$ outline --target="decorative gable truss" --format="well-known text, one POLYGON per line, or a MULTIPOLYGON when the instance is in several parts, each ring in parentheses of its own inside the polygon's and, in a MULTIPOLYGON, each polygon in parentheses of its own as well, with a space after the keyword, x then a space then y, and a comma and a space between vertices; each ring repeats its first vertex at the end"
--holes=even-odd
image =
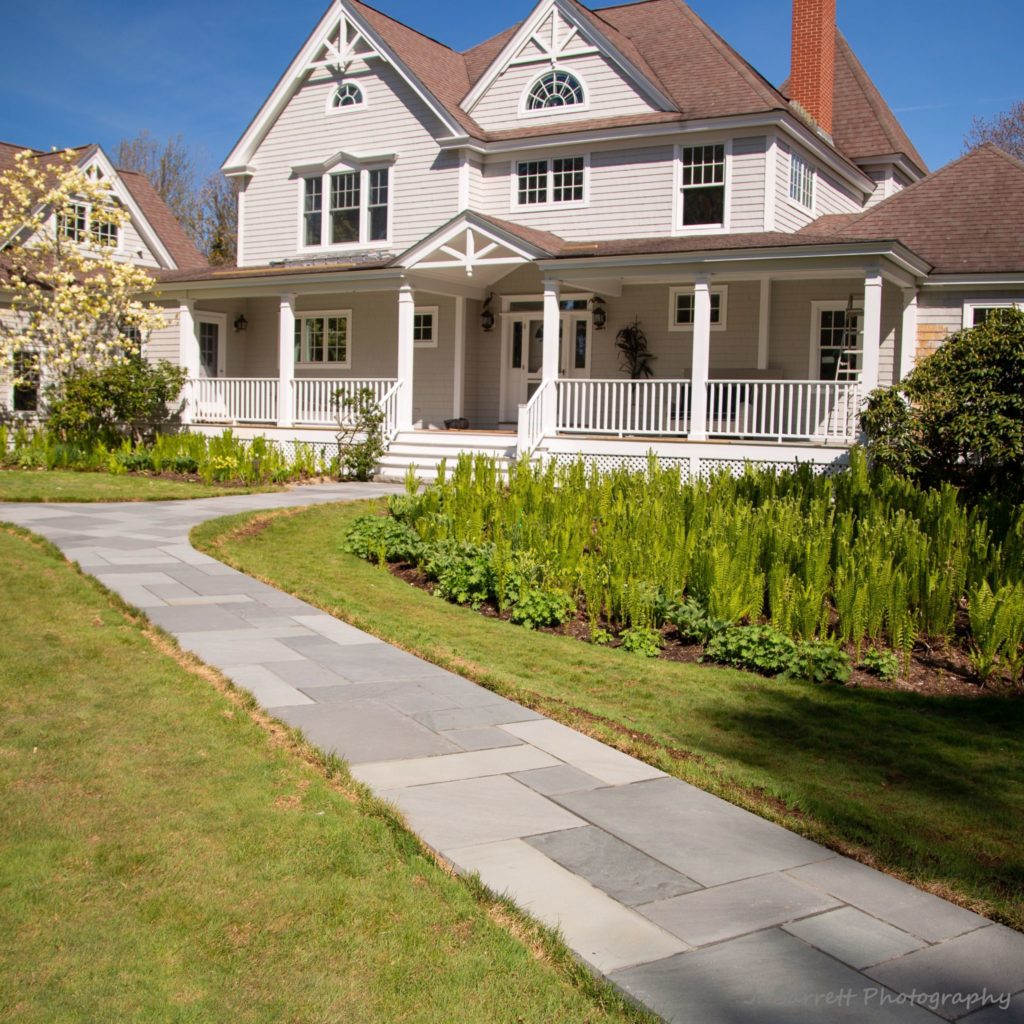
POLYGON ((251 175, 254 171, 252 160, 262 140, 295 94, 310 75, 325 71, 334 74, 348 70, 358 61, 367 66, 370 61, 381 61, 393 67, 438 119, 442 135, 461 137, 465 132, 452 115, 390 46, 367 23, 357 10, 343 0, 335 0, 235 146, 222 167, 222 171, 229 177, 251 175))
POLYGON ((611 39, 583 17, 570 0, 542 0, 463 100, 461 107, 471 114, 495 83, 513 69, 533 67, 539 75, 546 65, 552 69, 564 66, 570 68, 582 58, 598 56, 612 66, 653 109, 666 111, 676 109, 674 103, 653 79, 621 50, 611 39))

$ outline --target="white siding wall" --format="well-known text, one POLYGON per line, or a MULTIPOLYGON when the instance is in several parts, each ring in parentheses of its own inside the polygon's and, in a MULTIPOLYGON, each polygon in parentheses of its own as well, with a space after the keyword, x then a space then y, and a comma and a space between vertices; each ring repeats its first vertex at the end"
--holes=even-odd
POLYGON ((149 267, 159 267, 160 264, 142 238, 133 222, 129 219, 120 228, 122 234, 121 245, 121 251, 126 259, 137 265, 149 267))
POLYGON ((165 359, 178 365, 180 352, 177 305, 171 304, 162 304, 164 320, 164 326, 152 332, 146 340, 143 349, 145 357, 151 362, 155 363, 165 359))
POLYGON ((342 150, 358 156, 397 154, 392 183, 393 227, 390 250, 403 250, 455 215, 458 196, 458 159, 454 153, 441 153, 432 134, 437 119, 391 67, 374 60, 372 71, 358 76, 367 96, 366 108, 348 108, 328 115, 326 103, 335 86, 334 80, 321 74, 303 84, 259 146, 252 161, 258 169, 247 189, 244 207, 245 262, 247 266, 298 255, 301 180, 292 176, 291 167, 323 160, 342 150))
POLYGON ((731 191, 731 230, 736 231, 762 231, 764 221, 764 193, 766 146, 766 137, 760 136, 733 139, 732 150, 731 191))
POLYGON ((864 208, 860 199, 832 175, 817 165, 810 154, 780 138, 777 145, 778 162, 776 181, 776 228, 787 233, 798 231, 816 218, 828 214, 861 212, 864 208), (790 172, 790 155, 794 148, 816 168, 815 194, 815 207, 813 211, 808 210, 789 198, 790 172))

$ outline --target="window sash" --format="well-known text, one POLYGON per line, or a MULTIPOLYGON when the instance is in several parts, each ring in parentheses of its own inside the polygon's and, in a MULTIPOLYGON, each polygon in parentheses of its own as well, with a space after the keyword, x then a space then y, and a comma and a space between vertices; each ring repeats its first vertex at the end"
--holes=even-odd
POLYGON ((347 365, 349 361, 349 315, 345 313, 329 314, 297 315, 295 323, 295 361, 302 364, 311 364, 322 363, 347 365))
POLYGON ((323 183, 320 177, 305 179, 303 213, 304 225, 304 236, 305 246, 321 245, 322 235, 323 183))
POLYGON ((563 203, 582 202, 585 197, 585 181, 586 159, 582 156, 516 162, 516 189, 517 205, 524 206, 552 203, 563 203))
POLYGON ((369 237, 371 241, 385 240, 388 236, 389 201, 390 187, 390 174, 387 168, 369 170, 369 195, 368 200, 369 218, 369 237))
POLYGON ((61 211, 58 218, 58 226, 61 237, 70 241, 81 242, 85 240, 87 228, 87 219, 88 211, 86 205, 78 203, 70 203, 65 210, 61 211))
POLYGON ((546 203, 548 194, 548 160, 524 161, 518 164, 518 199, 519 205, 533 205, 546 203))
POLYGON ((305 179, 303 205, 303 246, 308 247, 386 241, 389 235, 390 171, 387 167, 349 171, 341 171, 305 179), (323 216, 325 191, 328 201, 326 224, 323 216))
MULTIPOLYGON (((675 326, 690 326, 694 325, 695 307, 695 295, 691 292, 678 292, 675 298, 675 326)), ((710 291, 710 298, 711 311, 710 322, 713 327, 721 325, 722 299, 722 293, 718 291, 710 291)))
POLYGON ((792 153, 790 160, 790 181, 789 194, 791 199, 808 209, 813 207, 814 170, 810 164, 797 153, 792 153))
POLYGON ((700 146, 684 147, 681 152, 682 226, 713 226, 724 225, 725 215, 725 144, 713 144, 700 146))

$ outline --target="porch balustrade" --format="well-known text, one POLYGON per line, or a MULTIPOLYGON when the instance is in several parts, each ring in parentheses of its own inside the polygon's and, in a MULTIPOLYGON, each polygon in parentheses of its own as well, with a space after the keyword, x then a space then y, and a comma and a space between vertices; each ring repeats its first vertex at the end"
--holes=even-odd
POLYGON ((343 403, 349 399, 354 399, 364 390, 371 392, 374 401, 380 403, 385 393, 397 382, 393 379, 361 379, 297 378, 292 381, 293 409, 293 422, 298 425, 331 426, 337 424, 339 410, 344 411, 343 403))
POLYGON ((564 379, 557 381, 558 397, 556 428, 559 433, 628 435, 639 436, 685 436, 689 429, 690 409, 690 382, 686 380, 609 380, 564 379))

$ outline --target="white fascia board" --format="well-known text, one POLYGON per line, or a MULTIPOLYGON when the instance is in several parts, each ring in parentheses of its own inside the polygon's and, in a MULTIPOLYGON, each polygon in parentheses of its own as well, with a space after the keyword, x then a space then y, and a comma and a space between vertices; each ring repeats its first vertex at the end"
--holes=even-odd
POLYGON ((634 85, 642 91, 656 106, 668 111, 676 109, 676 105, 605 37, 589 24, 580 19, 572 9, 556 0, 542 0, 512 38, 492 62, 488 69, 461 102, 461 108, 470 113, 493 83, 504 71, 518 52, 537 31, 544 20, 555 8, 573 26, 584 40, 599 50, 604 57, 620 67, 634 85))
POLYGON ((921 286, 928 289, 992 288, 1019 287, 1024 288, 1024 272, 1006 272, 1004 273, 963 274, 941 274, 931 275, 921 286))
POLYGON ((373 46, 383 59, 394 66, 410 86, 453 135, 464 135, 462 129, 434 96, 426 89, 415 75, 352 9, 342 0, 335 0, 328 9, 222 165, 223 173, 239 173, 238 168, 249 165, 256 150, 266 133, 277 119, 307 74, 315 52, 324 44, 343 14, 373 46))
POLYGON ((368 166, 372 164, 383 165, 391 165, 397 161, 397 154, 393 153, 373 155, 360 155, 340 151, 318 162, 302 165, 295 165, 290 168, 292 174, 299 176, 314 174, 321 174, 341 163, 354 167, 368 166))
POLYGON ((930 266, 899 243, 864 242, 829 245, 788 246, 752 249, 706 250, 685 252, 616 256, 595 256, 575 258, 541 258, 536 261, 542 273, 547 272, 590 270, 594 273, 606 273, 613 268, 654 267, 684 264, 727 264, 733 262, 751 262, 804 260, 810 258, 875 257, 884 258, 920 277, 927 275, 930 266))
POLYGON ((101 148, 97 146, 95 152, 81 166, 83 171, 94 165, 99 167, 119 200, 126 208, 141 236, 155 256, 170 270, 179 269, 157 233, 150 224, 137 204, 116 169, 101 148))
POLYGON ((230 298, 278 296, 284 293, 307 294, 320 294, 328 287, 332 293, 393 290, 404 281, 405 271, 382 268, 371 271, 344 270, 333 273, 302 274, 283 269, 280 274, 268 274, 246 278, 220 278, 197 281, 161 282, 151 295, 161 298, 230 298))
POLYGON ((899 153, 890 153, 856 160, 857 167, 890 166, 900 171, 913 181, 929 176, 927 172, 903 154, 899 153))

